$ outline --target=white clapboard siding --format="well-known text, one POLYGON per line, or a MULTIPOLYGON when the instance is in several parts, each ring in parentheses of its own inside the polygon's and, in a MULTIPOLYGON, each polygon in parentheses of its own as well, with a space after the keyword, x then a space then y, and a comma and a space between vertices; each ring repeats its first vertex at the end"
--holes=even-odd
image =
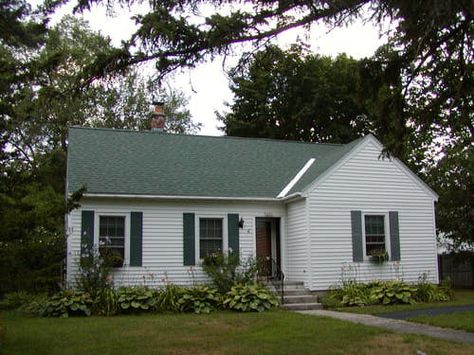
POLYGON ((416 281, 422 273, 427 273, 431 281, 438 282, 437 269, 434 206, 433 196, 408 173, 393 161, 380 159, 380 148, 372 140, 366 140, 358 151, 348 160, 330 174, 310 191, 307 197, 309 209, 309 227, 311 250, 311 290, 324 290, 346 278, 355 278, 360 281, 400 278, 410 282, 416 281), (401 258, 400 262, 387 262, 381 265, 375 265, 368 262, 354 263, 352 253, 351 210, 360 210, 364 212, 381 212, 398 211, 401 258))
MULTIPOLYGON (((68 242, 67 279, 69 283, 73 284, 78 270, 77 266, 80 252, 81 210, 93 210, 97 213, 105 214, 110 213, 126 214, 132 211, 143 211, 143 267, 132 267, 128 266, 118 269, 114 272, 114 281, 116 285, 138 285, 161 286, 167 281, 181 285, 189 285, 205 281, 205 276, 200 267, 192 268, 183 265, 183 212, 195 213, 196 216, 225 217, 229 213, 238 213, 244 220, 244 227, 239 229, 240 249, 241 256, 245 258, 255 255, 255 233, 254 218, 268 216, 284 218, 286 212, 284 204, 260 202, 229 202, 163 201, 155 201, 132 199, 96 199, 88 198, 81 202, 81 208, 71 212, 68 218, 68 242)), ((228 231, 224 231, 225 238, 228 231)))
POLYGON ((289 203, 287 206, 287 222, 286 245, 286 250, 287 260, 286 264, 285 277, 289 280, 301 281, 308 282, 307 277, 309 269, 308 258, 308 227, 306 221, 306 204, 305 200, 300 200, 298 201, 289 203))

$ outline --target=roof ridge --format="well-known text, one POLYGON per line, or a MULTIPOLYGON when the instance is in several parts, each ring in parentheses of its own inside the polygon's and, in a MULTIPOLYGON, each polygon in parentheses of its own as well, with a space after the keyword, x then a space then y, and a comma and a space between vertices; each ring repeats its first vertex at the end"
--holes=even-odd
POLYGON ((183 134, 179 133, 159 132, 145 131, 126 129, 121 129, 102 127, 92 127, 74 126, 70 126, 69 129, 73 129, 88 130, 96 131, 100 130, 105 131, 120 133, 127 133, 148 134, 159 135, 178 136, 182 137, 205 138, 219 139, 236 140, 252 140, 265 141, 276 142, 289 143, 293 144, 294 143, 310 145, 319 145, 334 146, 341 147, 351 143, 363 137, 360 137, 348 143, 332 143, 312 142, 282 139, 259 137, 251 137, 229 136, 225 135, 221 136, 204 135, 194 134, 183 134))

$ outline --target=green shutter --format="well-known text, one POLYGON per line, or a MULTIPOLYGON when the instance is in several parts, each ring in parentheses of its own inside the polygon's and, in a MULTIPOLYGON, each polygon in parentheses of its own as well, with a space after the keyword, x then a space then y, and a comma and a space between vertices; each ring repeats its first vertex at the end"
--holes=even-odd
POLYGON ((228 214, 227 223, 228 221, 228 245, 234 254, 239 255, 239 214, 228 214))
POLYGON ((391 256, 390 260, 395 261, 401 261, 400 249, 399 228, 399 220, 397 211, 389 211, 390 237, 390 246, 391 256))
POLYGON ((81 253, 92 250, 94 242, 94 211, 83 210, 81 218, 81 253))
POLYGON ((183 216, 183 262, 185 266, 190 266, 195 265, 195 217, 194 213, 184 213, 183 216))
POLYGON ((131 212, 130 217, 130 266, 142 266, 142 248, 143 242, 142 244, 143 234, 143 212, 131 212))
POLYGON ((363 253, 363 247, 362 224, 362 216, 361 211, 351 211, 351 220, 352 236, 353 258, 353 262, 361 262, 364 260, 363 253))

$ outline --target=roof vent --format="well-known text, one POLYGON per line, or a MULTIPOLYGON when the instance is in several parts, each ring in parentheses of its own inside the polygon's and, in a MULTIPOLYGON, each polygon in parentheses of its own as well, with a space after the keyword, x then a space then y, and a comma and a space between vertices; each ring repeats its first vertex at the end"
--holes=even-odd
POLYGON ((153 103, 155 107, 151 114, 150 129, 153 132, 164 132, 165 124, 164 103, 162 102, 153 102, 153 103))

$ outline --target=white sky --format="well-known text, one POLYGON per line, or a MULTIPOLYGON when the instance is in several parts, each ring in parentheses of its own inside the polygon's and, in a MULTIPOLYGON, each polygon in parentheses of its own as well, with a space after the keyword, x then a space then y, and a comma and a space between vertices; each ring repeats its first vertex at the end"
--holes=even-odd
MULTIPOLYGON (((189 105, 194 121, 202 122, 201 135, 223 135, 222 131, 218 130, 220 123, 216 119, 215 111, 223 112, 227 110, 224 102, 232 102, 232 94, 229 88, 229 84, 224 71, 230 68, 238 62, 240 52, 235 55, 227 58, 223 68, 223 58, 217 58, 213 61, 206 62, 191 70, 183 70, 175 74, 170 81, 171 86, 183 90, 189 98, 189 105)), ((369 23, 365 24, 359 21, 346 28, 338 28, 328 32, 327 28, 323 26, 313 26, 311 32, 307 33, 302 30, 293 30, 280 35, 277 42, 280 46, 285 47, 294 42, 298 37, 303 38, 311 45, 311 50, 318 54, 335 56, 344 52, 355 58, 360 58, 371 56, 374 52, 384 41, 379 35, 379 29, 369 23)), ((107 16, 105 8, 95 6, 91 11, 77 16, 81 16, 88 21, 92 29, 110 37, 114 45, 119 46, 121 41, 127 39, 137 28, 134 22, 130 17, 134 14, 136 10, 128 11, 118 11, 113 17, 107 16)), ((61 8, 52 20, 51 25, 57 23, 62 16, 71 12, 72 5, 68 5, 61 8)), ((33 4, 41 3, 41 0, 29 0, 33 4)), ((139 11, 147 11, 142 7, 139 11)))

